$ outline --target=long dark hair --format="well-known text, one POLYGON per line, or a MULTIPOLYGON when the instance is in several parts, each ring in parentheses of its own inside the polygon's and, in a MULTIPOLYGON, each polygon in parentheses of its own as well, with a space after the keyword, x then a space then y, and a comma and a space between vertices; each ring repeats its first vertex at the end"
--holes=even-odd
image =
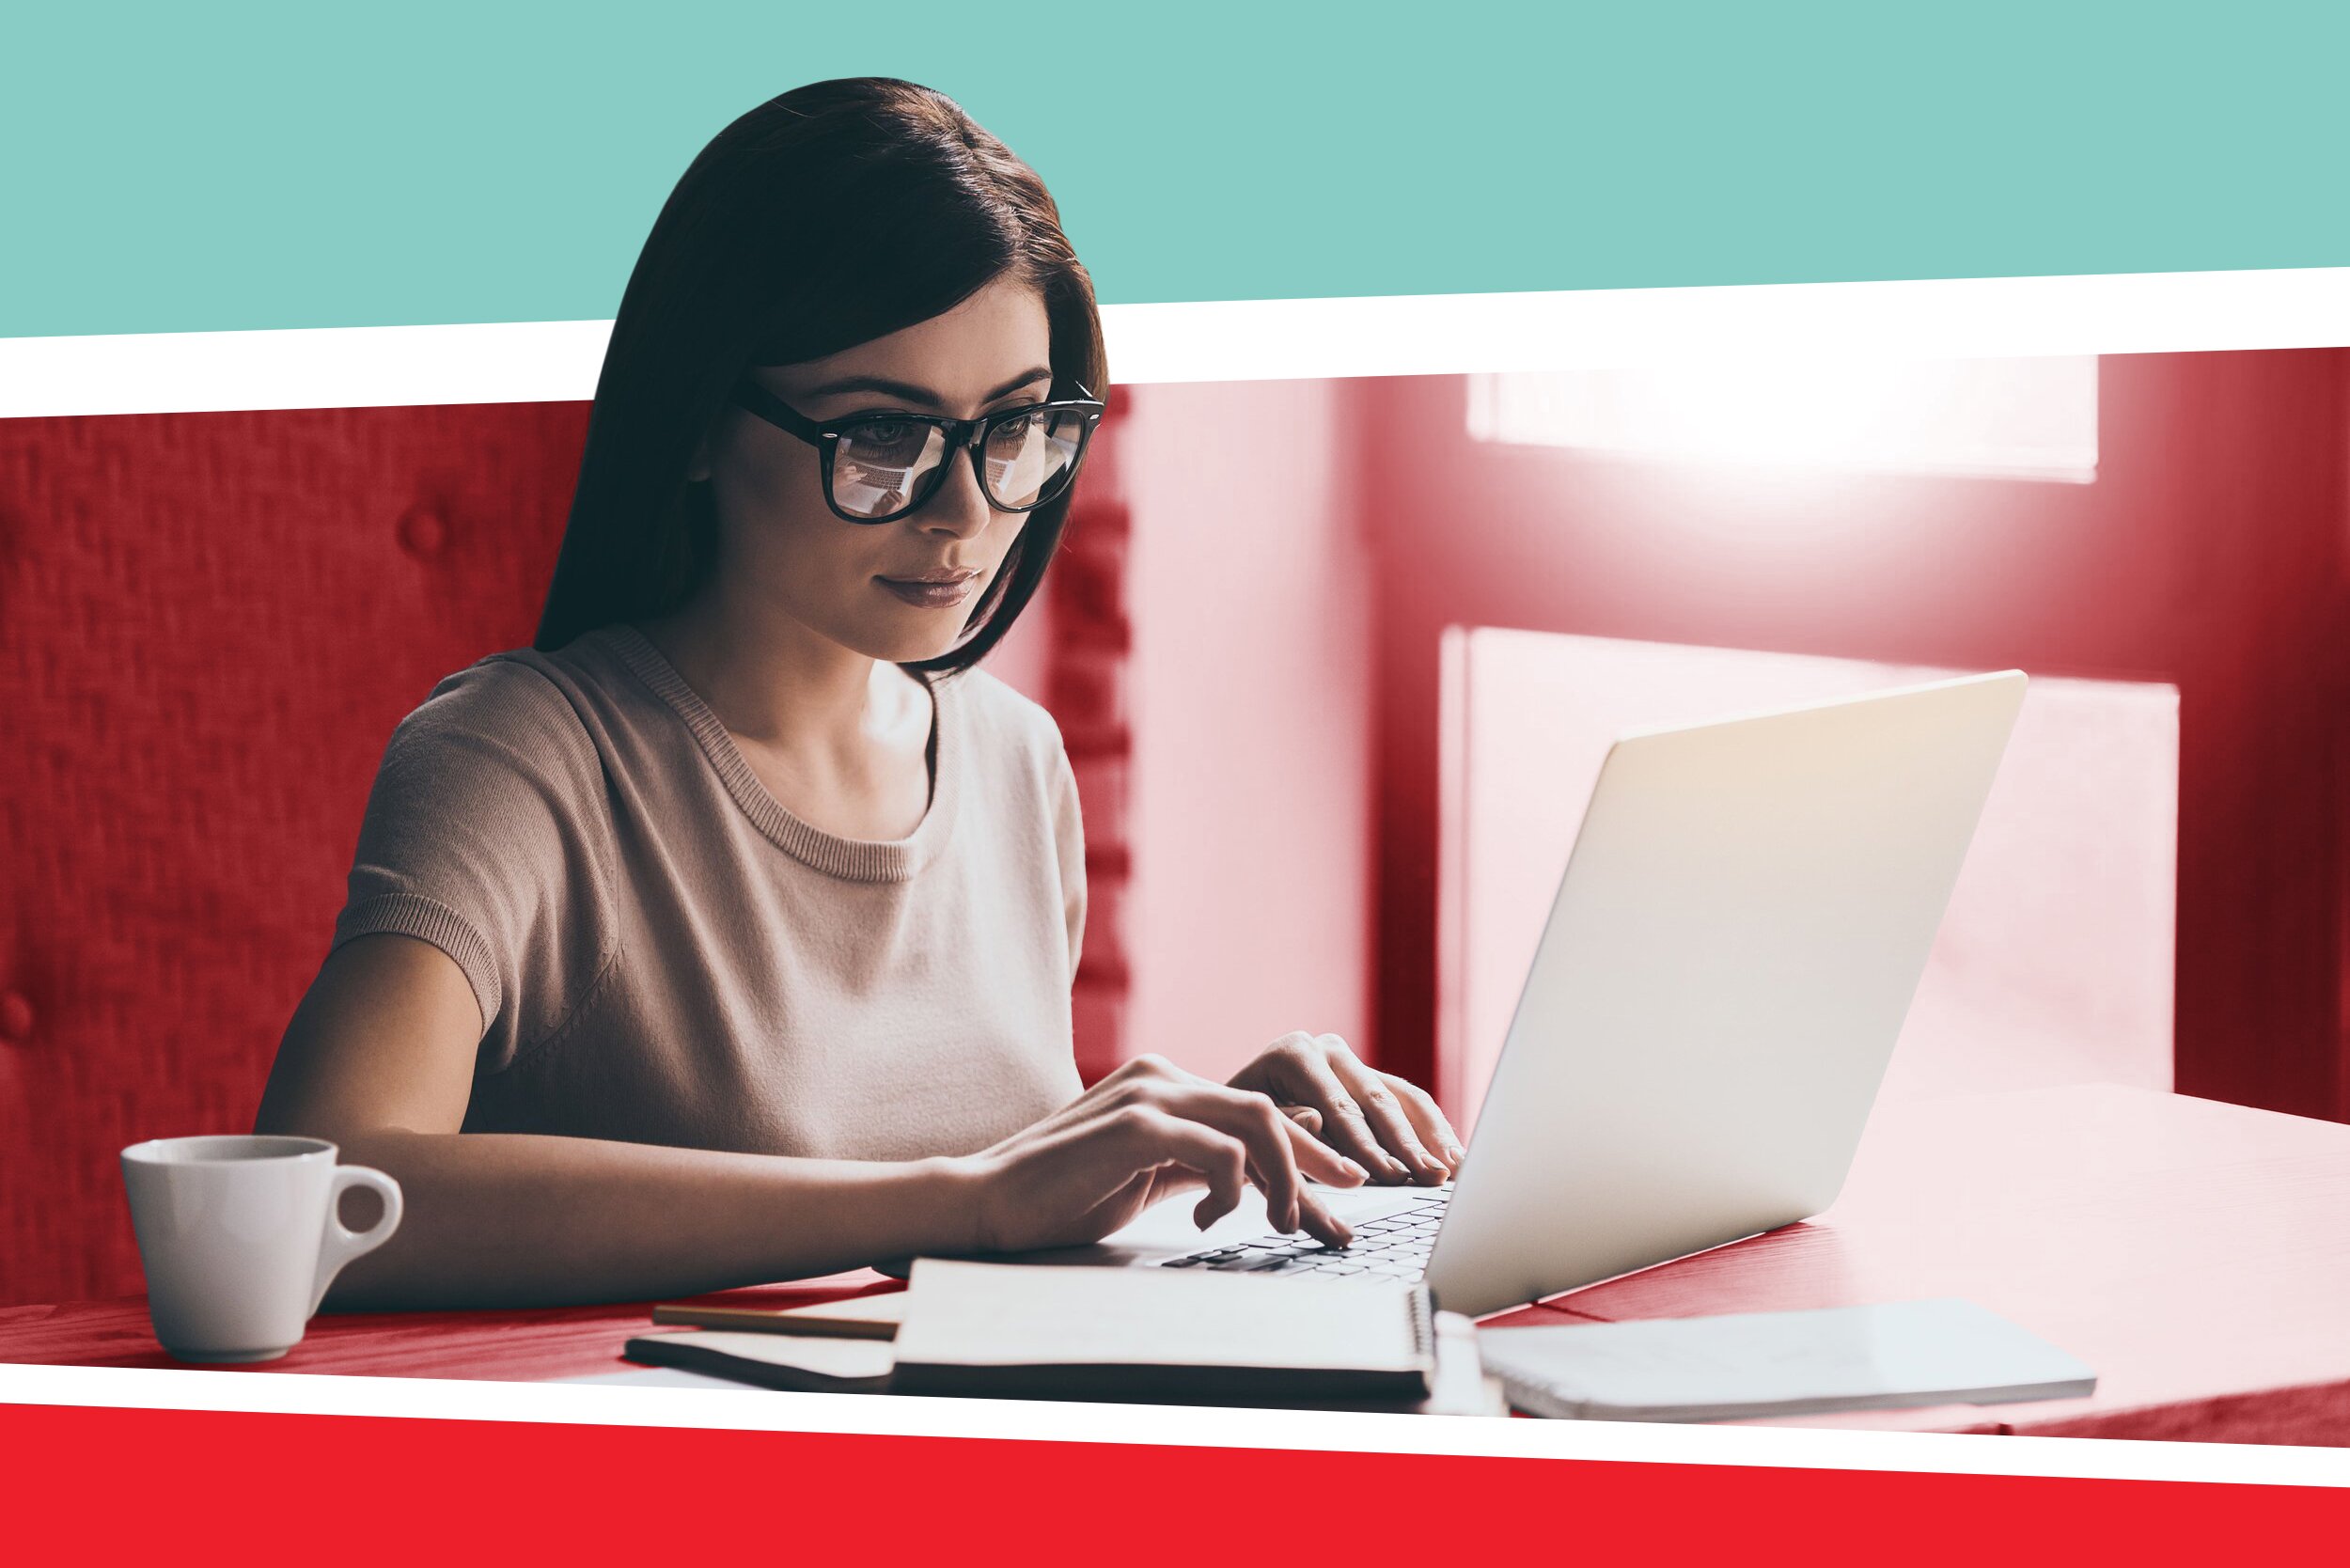
MULTIPOLYGON (((943 93, 899 80, 865 77, 812 84, 774 98, 728 125, 692 162, 661 211, 625 289, 599 381, 577 486, 534 646, 550 651, 598 626, 666 614, 699 589, 715 565, 716 529, 707 483, 687 479, 692 456, 744 368, 813 360, 935 317, 1006 274, 1038 286, 1048 315, 1056 393, 1105 391, 1105 354, 1090 280, 1062 233, 1056 205, 1037 174, 943 93)), ((976 664, 1001 637, 1032 597, 1065 526, 1069 495, 1033 512, 954 650, 905 668, 943 676, 976 664)))

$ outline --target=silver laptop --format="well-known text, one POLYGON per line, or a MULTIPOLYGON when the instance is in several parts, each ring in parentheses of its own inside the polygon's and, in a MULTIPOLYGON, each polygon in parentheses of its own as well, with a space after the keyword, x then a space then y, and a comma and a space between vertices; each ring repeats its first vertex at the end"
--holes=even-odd
POLYGON ((2011 670, 1620 739, 1601 771, 1456 1181, 1444 1188, 1315 1189, 1356 1235, 1344 1250, 1267 1231, 1261 1200, 1202 1234, 1187 1219, 1193 1197, 1160 1205, 1087 1254, 1091 1261, 1292 1278, 1426 1278, 1440 1307, 1474 1315, 1515 1306, 1795 1222, 1827 1208, 1841 1187, 2013 725, 2027 679, 2011 670))

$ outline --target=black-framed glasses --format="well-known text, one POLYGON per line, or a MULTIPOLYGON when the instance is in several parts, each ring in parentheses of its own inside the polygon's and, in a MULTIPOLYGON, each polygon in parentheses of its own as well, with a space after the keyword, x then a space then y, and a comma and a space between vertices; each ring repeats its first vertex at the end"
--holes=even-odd
POLYGON ((904 518, 938 493, 956 451, 967 450, 981 490, 992 508, 1008 512, 1026 512, 1050 503, 1068 491, 1105 404, 1089 396, 1011 407, 968 420, 901 413, 870 413, 820 424, 799 414, 747 374, 732 389, 731 401, 819 450, 825 500, 833 513, 854 524, 879 524, 904 518))

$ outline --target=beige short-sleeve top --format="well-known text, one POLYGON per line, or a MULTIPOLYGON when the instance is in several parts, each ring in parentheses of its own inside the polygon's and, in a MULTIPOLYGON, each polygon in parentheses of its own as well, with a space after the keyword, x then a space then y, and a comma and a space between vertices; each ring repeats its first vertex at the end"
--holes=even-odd
POLYGON ((1069 1005, 1087 902, 1081 825, 1073 778, 1054 721, 1041 707, 978 669, 933 683, 933 790, 914 835, 887 842, 837 838, 791 814, 759 781, 719 721, 648 638, 629 626, 608 626, 556 651, 499 652, 448 677, 394 731, 368 801, 334 946, 370 933, 400 933, 435 945, 464 970, 485 1019, 465 1131, 525 1131, 814 1157, 895 1159, 975 1151, 1033 1121, 1077 1093, 1069 1005))

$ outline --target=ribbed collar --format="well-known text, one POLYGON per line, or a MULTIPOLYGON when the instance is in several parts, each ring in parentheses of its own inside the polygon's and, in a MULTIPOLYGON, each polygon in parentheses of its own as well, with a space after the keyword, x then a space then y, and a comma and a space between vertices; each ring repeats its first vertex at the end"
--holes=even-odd
POLYGON ((845 880, 872 883, 908 881, 938 856, 950 833, 960 793, 963 759, 961 707, 954 681, 932 684, 935 762, 929 807, 912 836, 895 841, 845 839, 819 829, 785 808, 759 780, 724 725, 650 639, 633 626, 617 623, 588 635, 605 639, 627 666, 681 716, 741 809, 771 842, 812 869, 845 880))

